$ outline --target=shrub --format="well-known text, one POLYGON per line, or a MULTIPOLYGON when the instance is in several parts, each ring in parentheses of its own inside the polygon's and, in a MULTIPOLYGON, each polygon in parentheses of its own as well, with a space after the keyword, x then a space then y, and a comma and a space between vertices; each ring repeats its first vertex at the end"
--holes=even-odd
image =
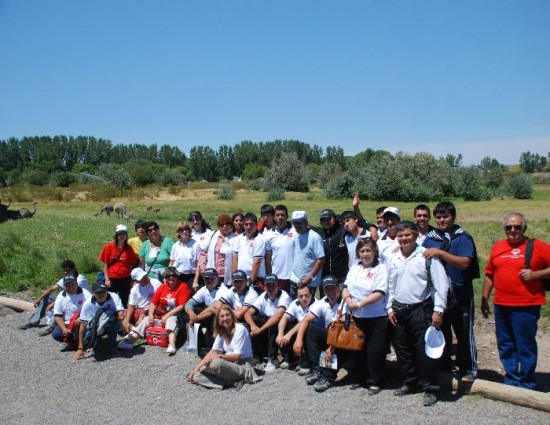
POLYGON ((512 178, 511 178, 507 185, 505 192, 510 196, 512 196, 517 199, 531 199, 533 194, 533 188, 531 179, 525 174, 521 174, 512 178))
POLYGON ((267 167, 257 163, 249 163, 247 164, 246 164, 243 171, 242 178, 246 180, 252 180, 264 177, 267 167))
POLYGON ((47 184, 50 176, 46 171, 29 169, 24 171, 21 178, 23 182, 32 185, 42 186, 47 184))
POLYGON ((235 191, 232 186, 227 185, 226 186, 222 186, 217 192, 217 199, 222 200, 231 200, 235 198, 235 191))
POLYGON ((283 188, 279 187, 273 187, 269 189, 268 194, 266 200, 267 202, 271 202, 280 201, 285 199, 285 191, 283 188))
POLYGON ((55 173, 51 176, 50 180, 50 184, 54 186, 63 187, 69 187, 72 183, 76 182, 76 180, 75 176, 71 173, 63 172, 58 172, 60 173, 55 173))
POLYGON ((550 184, 550 172, 543 172, 541 173, 535 173, 531 175, 531 179, 534 184, 550 184))
POLYGON ((266 183, 264 178, 260 178, 258 179, 249 181, 246 186, 247 190, 259 190, 257 191, 265 190, 265 185, 266 183))
POLYGON ((280 187, 287 191, 307 192, 309 190, 310 178, 310 173, 308 167, 293 154, 284 152, 278 160, 274 160, 271 167, 266 173, 265 177, 270 187, 280 187))

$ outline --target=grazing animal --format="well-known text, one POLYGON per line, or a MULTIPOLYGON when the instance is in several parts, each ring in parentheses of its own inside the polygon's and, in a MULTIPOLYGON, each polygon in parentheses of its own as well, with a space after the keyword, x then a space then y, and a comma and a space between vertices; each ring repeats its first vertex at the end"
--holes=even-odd
POLYGON ((133 212, 129 212, 125 218, 128 221, 132 219, 135 219, 136 218, 136 214, 133 212))
POLYGON ((148 205, 145 208, 145 212, 149 213, 152 212, 153 208, 152 206, 148 205))
POLYGON ((160 208, 157 208, 153 209, 153 212, 156 214, 160 212, 160 208))
POLYGON ((119 202, 114 205, 114 211, 116 212, 117 216, 117 218, 122 219, 123 219, 125 214, 126 214, 126 208, 125 204, 119 202))
MULTIPOLYGON (((27 218, 32 218, 36 212, 36 204, 37 204, 36 200, 33 204, 33 210, 31 211, 26 208, 22 208, 18 210, 9 210, 6 205, 2 205, 0 209, 0 222, 4 222, 10 220, 17 220, 27 218)), ((11 203, 11 200, 9 205, 8 203, 8 207, 11 203)))
POLYGON ((114 210, 113 206, 111 204, 107 203, 102 208, 100 212, 100 215, 103 214, 104 211, 109 218, 110 216, 110 215, 114 210))
POLYGON ((100 213, 96 213, 98 212, 94 213, 93 212, 92 217, 96 218, 99 217, 100 213))

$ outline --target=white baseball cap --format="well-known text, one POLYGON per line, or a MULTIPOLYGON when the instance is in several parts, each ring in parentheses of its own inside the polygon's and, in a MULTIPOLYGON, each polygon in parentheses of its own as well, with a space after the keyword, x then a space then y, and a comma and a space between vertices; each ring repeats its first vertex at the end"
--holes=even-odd
POLYGON ((124 232, 127 233, 128 231, 128 229, 126 225, 122 224, 118 224, 115 229, 115 233, 120 233, 124 232))
POLYGON ((427 329, 425 336, 425 352, 427 356, 433 359, 439 359, 442 355, 445 345, 445 339, 442 331, 432 325, 427 329))
POLYGON ((384 209, 383 214, 383 215, 387 215, 385 214, 389 213, 393 214, 400 218, 400 213, 398 208, 394 207, 388 207, 384 209))
POLYGON ((131 272, 131 277, 133 281, 140 282, 147 274, 142 268, 136 267, 138 268, 134 268, 131 272))
POLYGON ((294 211, 292 212, 291 221, 298 221, 298 222, 307 220, 307 213, 304 211, 294 211))

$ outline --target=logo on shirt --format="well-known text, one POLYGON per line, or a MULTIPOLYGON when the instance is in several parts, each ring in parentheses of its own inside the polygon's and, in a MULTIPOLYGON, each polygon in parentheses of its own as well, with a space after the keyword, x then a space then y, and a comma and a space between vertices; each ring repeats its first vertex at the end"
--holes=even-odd
POLYGON ((80 305, 84 304, 83 303, 83 300, 79 300, 78 303, 80 305))
POLYGON ((252 241, 249 245, 250 248, 253 248, 254 247, 254 243, 252 241))
POLYGON ((511 250, 511 254, 514 256, 519 256, 520 253, 520 249, 516 248, 511 250))

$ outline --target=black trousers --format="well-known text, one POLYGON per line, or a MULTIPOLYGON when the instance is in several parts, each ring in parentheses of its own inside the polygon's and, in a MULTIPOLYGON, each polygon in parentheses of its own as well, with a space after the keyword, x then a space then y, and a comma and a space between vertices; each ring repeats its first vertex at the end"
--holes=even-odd
POLYGON ((132 280, 130 276, 124 278, 110 278, 111 284, 110 291, 118 294, 124 307, 127 308, 127 305, 132 284, 132 280))
POLYGON ((387 343, 387 339, 389 323, 387 316, 371 318, 354 318, 356 325, 364 331, 366 338, 366 342, 363 350, 358 352, 354 352, 357 376, 356 377, 357 382, 363 384, 380 386, 383 379, 386 359, 387 343))
POLYGON ((404 384, 413 387, 419 384, 424 391, 435 392, 439 390, 439 386, 437 366, 436 360, 429 358, 425 353, 425 343, 424 339, 426 331, 431 324, 431 319, 433 311, 433 304, 430 300, 411 309, 404 308, 399 311, 394 310, 397 316, 396 337, 396 344, 395 346, 398 362, 404 377, 404 384))
MULTIPOLYGON (((276 338, 278 334, 278 326, 276 324, 256 336, 251 336, 252 349, 255 355, 262 359, 265 357, 272 359, 277 358, 278 348, 276 342, 276 338)), ((259 327, 266 323, 269 318, 270 317, 254 315, 253 319, 256 325, 259 327)))
MULTIPOLYGON (((280 348, 281 354, 286 362, 290 362, 294 361, 296 357, 293 351, 293 346, 296 339, 296 333, 291 338, 289 343, 280 348)), ((306 346, 304 352, 299 358, 299 363, 300 367, 305 368, 311 368, 307 354, 307 348, 306 346)), ((291 320, 288 320, 285 329, 285 333, 289 332, 293 327, 297 325, 298 321, 295 319, 291 320)))

